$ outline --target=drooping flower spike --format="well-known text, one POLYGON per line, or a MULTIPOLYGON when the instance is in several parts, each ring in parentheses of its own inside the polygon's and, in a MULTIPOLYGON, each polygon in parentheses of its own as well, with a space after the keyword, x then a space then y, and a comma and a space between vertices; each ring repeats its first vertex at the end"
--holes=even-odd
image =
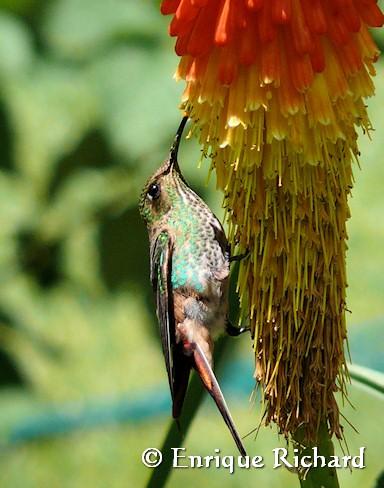
POLYGON ((349 216, 347 199, 353 184, 352 162, 358 155, 356 127, 369 131, 371 127, 363 99, 374 94, 373 77, 379 52, 367 28, 382 26, 384 17, 374 0, 162 0, 161 11, 165 14, 174 14, 168 31, 177 38, 175 51, 181 58, 176 74, 177 79, 185 79, 186 85, 181 106, 193 120, 193 128, 203 148, 203 154, 210 156, 217 175, 218 186, 224 191, 232 244, 238 244, 240 252, 250 249, 250 257, 241 263, 238 285, 245 320, 251 320, 256 358, 256 377, 263 385, 267 411, 266 420, 276 422, 286 435, 294 433, 300 424, 306 426, 307 438, 313 438, 320 422, 326 420, 331 433, 342 436, 334 393, 339 390, 345 391, 345 360, 344 356, 346 271, 345 267, 346 221, 349 216))

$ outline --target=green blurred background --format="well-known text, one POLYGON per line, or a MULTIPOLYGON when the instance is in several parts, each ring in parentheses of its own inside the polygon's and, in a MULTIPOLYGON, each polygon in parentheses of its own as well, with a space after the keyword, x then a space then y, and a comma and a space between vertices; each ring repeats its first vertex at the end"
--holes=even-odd
MULTIPOLYGON (((146 179, 164 158, 180 118, 177 107, 183 86, 171 79, 177 62, 167 33, 168 19, 160 16, 157 2, 125 0, 1 0, 0 9, 0 487, 143 487, 151 472, 141 464, 141 452, 148 447, 159 447, 169 425, 167 382, 159 341, 149 280, 147 235, 137 211, 138 196, 146 179)), ((384 252, 382 134, 384 95, 383 64, 378 63, 377 98, 369 103, 375 129, 372 142, 361 136, 362 171, 355 167, 357 180, 351 203, 353 217, 349 224, 348 297, 351 352, 354 362, 384 371, 383 347, 384 287, 384 252)), ((338 472, 343 487, 373 487, 384 466, 383 402, 371 392, 350 387, 350 398, 356 410, 345 404, 343 413, 359 431, 358 435, 345 423, 350 452, 367 445, 366 470, 338 472)), ((191 487, 203 482, 212 487, 297 487, 297 478, 283 469, 272 470, 271 448, 285 444, 270 427, 245 440, 250 455, 265 455, 267 469, 238 472, 232 476, 224 470, 175 470, 168 485, 191 487)), ((231 344, 225 360, 224 389, 240 433, 245 434, 257 426, 260 415, 259 403, 247 400, 253 389, 251 343, 243 336, 231 344)), ((210 399, 204 403, 184 444, 190 454, 211 455, 216 447, 226 454, 236 454, 233 442, 210 399)), ((180 157, 187 180, 221 216, 220 197, 212 181, 206 185, 208 163, 198 170, 199 147, 192 141, 183 143, 180 157)))

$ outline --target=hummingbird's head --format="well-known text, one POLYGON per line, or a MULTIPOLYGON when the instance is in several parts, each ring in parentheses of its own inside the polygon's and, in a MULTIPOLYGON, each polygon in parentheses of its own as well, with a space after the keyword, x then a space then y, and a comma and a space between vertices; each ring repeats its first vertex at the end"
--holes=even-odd
POLYGON ((185 116, 182 120, 176 134, 168 159, 162 165, 147 181, 143 189, 140 199, 139 207, 140 213, 147 225, 149 229, 165 216, 172 207, 178 197, 176 188, 179 181, 184 181, 183 177, 181 174, 177 159, 177 155, 181 136, 189 116, 185 116))

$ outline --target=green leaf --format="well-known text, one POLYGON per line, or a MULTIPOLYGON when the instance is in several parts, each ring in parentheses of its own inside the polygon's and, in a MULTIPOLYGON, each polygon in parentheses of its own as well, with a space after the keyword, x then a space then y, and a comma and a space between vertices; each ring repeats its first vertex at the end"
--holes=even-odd
POLYGON ((31 64, 33 59, 32 41, 30 33, 18 18, 10 14, 0 13, 0 80, 14 76, 21 72, 25 72, 31 64))
POLYGON ((148 2, 144 1, 137 2, 133 0, 110 0, 106 2, 96 2, 92 0, 62 0, 54 2, 47 16, 44 29, 45 37, 50 48, 60 55, 76 60, 83 60, 93 56, 98 52, 105 49, 106 45, 120 39, 147 36, 152 38, 164 30, 158 10, 148 2))
POLYGON ((370 391, 379 394, 383 399, 384 391, 384 374, 378 371, 373 370, 359 365, 349 364, 348 367, 349 373, 354 383, 359 386, 366 388, 369 388, 370 391))
POLYGON ((97 102, 90 87, 81 73, 77 70, 51 63, 41 63, 36 65, 34 71, 27 76, 22 76, 7 83, 4 87, 6 105, 11 118, 14 137, 14 158, 16 166, 22 175, 27 179, 29 184, 33 183, 34 191, 38 194, 44 193, 55 168, 55 164, 59 158, 71 151, 84 135, 98 121, 98 111, 97 102))
MULTIPOLYGON (((101 101, 102 118, 107 136, 118 155, 128 160, 136 161, 147 154, 152 154, 154 148, 173 133, 181 116, 176 106, 182 87, 176 84, 172 78, 176 63, 171 53, 160 51, 152 53, 143 48, 119 46, 109 51, 108 55, 101 58, 90 67, 90 81, 95 85, 101 101)), ((160 153, 158 161, 162 161, 165 155, 160 153)))

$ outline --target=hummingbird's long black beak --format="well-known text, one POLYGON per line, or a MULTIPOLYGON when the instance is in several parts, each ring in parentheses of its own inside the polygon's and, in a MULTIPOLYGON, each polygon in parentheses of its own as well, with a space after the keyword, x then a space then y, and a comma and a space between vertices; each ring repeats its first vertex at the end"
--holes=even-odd
POLYGON ((189 118, 188 116, 184 116, 179 126, 175 136, 174 141, 172 145, 170 150, 170 154, 169 158, 170 166, 173 167, 180 173, 180 171, 177 159, 178 151, 182 134, 186 124, 189 118))

